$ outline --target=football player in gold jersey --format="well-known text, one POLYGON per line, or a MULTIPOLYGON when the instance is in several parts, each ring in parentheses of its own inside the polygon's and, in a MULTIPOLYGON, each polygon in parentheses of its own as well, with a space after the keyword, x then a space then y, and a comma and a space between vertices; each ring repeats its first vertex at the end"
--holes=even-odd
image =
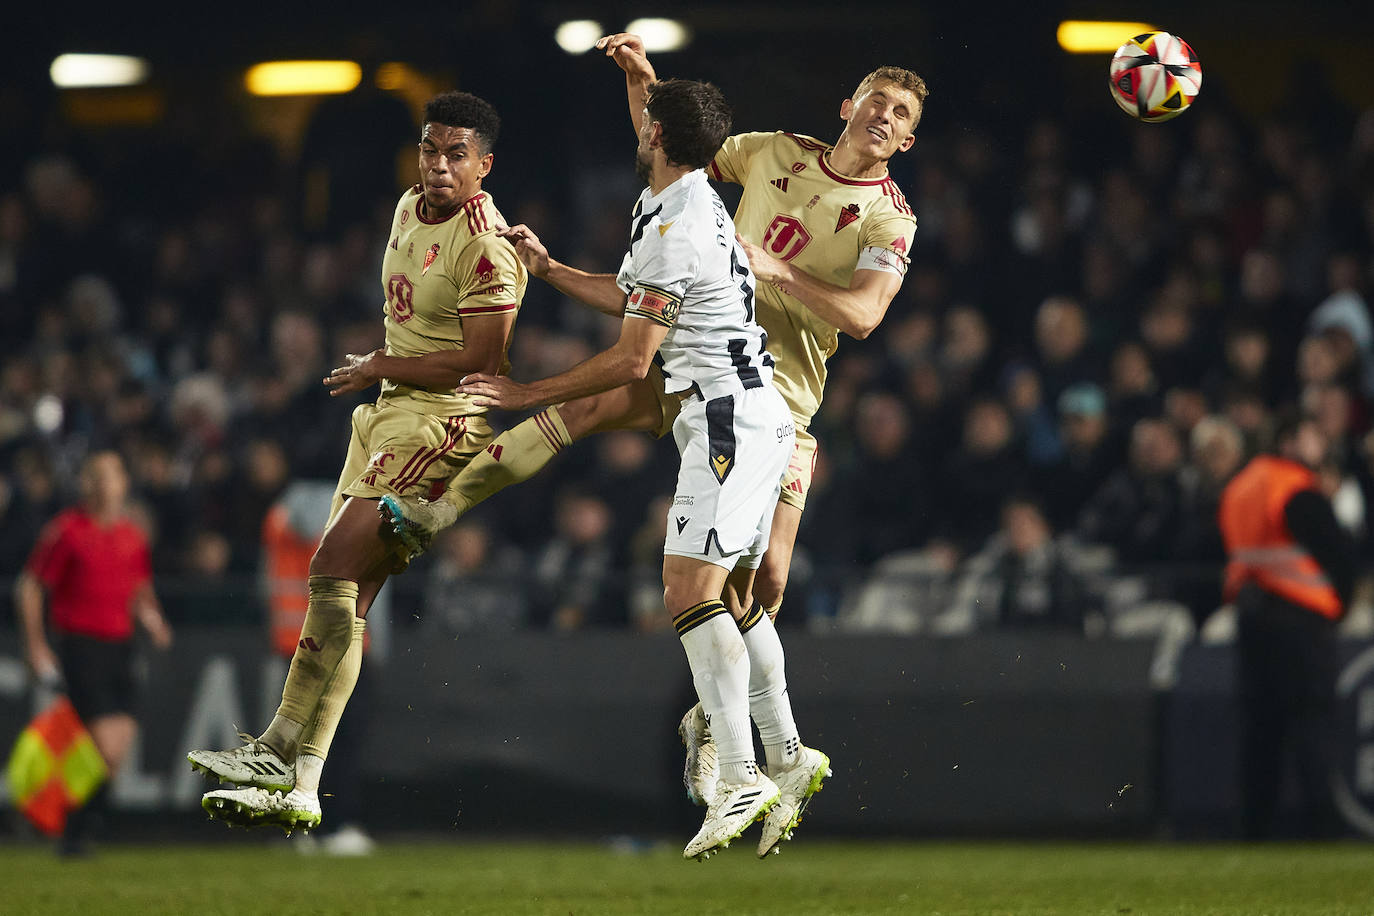
POLYGON ((208 792, 201 805, 212 815, 234 824, 315 827, 320 821, 318 779, 338 722, 359 673, 366 613, 384 581, 397 568, 396 543, 378 521, 378 499, 441 487, 492 440, 485 409, 455 390, 464 376, 477 372, 503 374, 510 369, 505 357, 528 275, 511 245, 495 234, 504 221, 482 185, 493 164, 492 148, 499 131, 499 116, 489 103, 468 93, 448 92, 426 104, 418 157, 420 182, 400 197, 386 241, 382 271, 385 346, 365 355, 347 355, 347 363, 323 380, 335 396, 382 384, 378 401, 354 409, 351 440, 323 539, 311 562, 308 610, 277 714, 261 736, 232 751, 193 751, 187 756, 194 768, 245 788, 208 792))

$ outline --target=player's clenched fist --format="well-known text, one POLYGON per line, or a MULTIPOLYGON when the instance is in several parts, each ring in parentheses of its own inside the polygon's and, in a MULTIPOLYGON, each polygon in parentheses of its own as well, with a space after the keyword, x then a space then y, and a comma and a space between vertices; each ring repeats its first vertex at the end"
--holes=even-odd
POLYGON ((511 227, 499 228, 496 235, 510 242, 514 247, 518 256, 532 275, 543 278, 548 272, 550 264, 549 253, 537 236, 524 224, 511 227))
POLYGON ((647 59, 641 37, 633 33, 623 32, 603 37, 594 45, 598 49, 603 50, 608 57, 612 57, 621 68, 629 75, 652 81, 654 77, 654 72, 647 59))

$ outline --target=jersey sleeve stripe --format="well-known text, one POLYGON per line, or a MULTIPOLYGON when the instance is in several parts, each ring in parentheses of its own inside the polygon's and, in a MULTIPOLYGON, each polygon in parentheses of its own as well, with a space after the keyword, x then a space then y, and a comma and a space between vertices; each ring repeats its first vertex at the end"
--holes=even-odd
POLYGON ((725 180, 714 160, 708 164, 708 170, 712 178, 718 181, 725 181, 725 180))
POLYGON ((517 307, 516 303, 513 302, 505 304, 483 306, 461 307, 457 310, 460 316, 469 316, 493 314, 500 314, 515 311, 517 307))

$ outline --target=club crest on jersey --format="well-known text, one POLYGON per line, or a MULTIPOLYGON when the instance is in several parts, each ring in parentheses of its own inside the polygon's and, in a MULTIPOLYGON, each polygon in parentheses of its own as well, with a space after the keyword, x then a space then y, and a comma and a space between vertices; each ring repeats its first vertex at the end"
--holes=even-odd
POLYGON ((860 214, 860 209, 858 205, 854 203, 850 203, 840 211, 835 231, 837 233, 857 220, 860 214))
POLYGON ((781 190, 781 191, 786 192, 790 178, 785 176, 774 179, 769 183, 781 190))
POLYGON ((495 278, 496 270, 495 266, 484 254, 478 261, 474 271, 474 276, 477 282, 481 284, 491 284, 495 278))
POLYGON ((791 170, 795 175, 806 169, 807 165, 801 161, 797 161, 792 164, 791 170))
POLYGON ((438 255, 441 247, 438 243, 434 243, 426 252, 423 262, 422 271, 422 276, 424 276, 438 255))

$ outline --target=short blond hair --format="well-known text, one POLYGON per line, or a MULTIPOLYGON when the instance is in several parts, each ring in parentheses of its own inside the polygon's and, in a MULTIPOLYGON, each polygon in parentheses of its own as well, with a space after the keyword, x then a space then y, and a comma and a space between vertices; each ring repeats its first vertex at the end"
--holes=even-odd
POLYGON ((911 70, 893 66, 882 66, 869 73, 860 83, 850 98, 858 99, 879 82, 890 82, 913 94, 919 104, 913 123, 913 128, 919 121, 924 109, 924 103, 929 93, 927 85, 923 78, 911 70))

